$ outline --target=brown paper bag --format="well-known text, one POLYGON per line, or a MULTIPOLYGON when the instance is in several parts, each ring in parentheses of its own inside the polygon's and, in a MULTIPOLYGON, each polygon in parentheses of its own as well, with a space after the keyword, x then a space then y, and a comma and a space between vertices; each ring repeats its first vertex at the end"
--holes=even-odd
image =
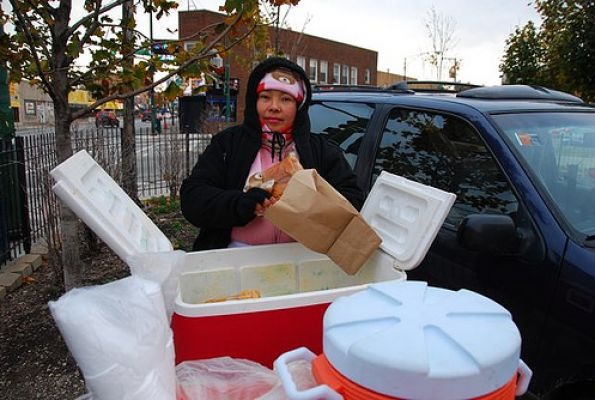
POLYGON ((349 202, 313 169, 299 171, 294 174, 285 189, 283 196, 272 206, 268 208, 264 215, 269 221, 309 249, 325 254, 351 276, 356 273, 378 247, 382 240, 349 202))

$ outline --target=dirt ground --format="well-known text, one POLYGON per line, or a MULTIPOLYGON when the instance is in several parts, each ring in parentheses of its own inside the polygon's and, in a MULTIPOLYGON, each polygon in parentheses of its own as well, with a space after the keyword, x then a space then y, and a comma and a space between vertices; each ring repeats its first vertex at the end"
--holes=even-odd
MULTIPOLYGON (((68 400, 75 399, 86 393, 84 381, 75 361, 69 352, 53 320, 48 307, 48 301, 57 299, 62 293, 55 283, 55 272, 45 259, 42 266, 28 278, 22 287, 8 294, 0 303, 0 398, 14 400, 44 399, 49 400, 68 400)), ((85 286, 106 283, 129 275, 128 267, 108 248, 98 240, 96 249, 84 252, 82 256, 87 268, 85 286)), ((189 250, 197 231, 186 223, 178 212, 161 213, 157 215, 145 210, 178 249, 189 250)))

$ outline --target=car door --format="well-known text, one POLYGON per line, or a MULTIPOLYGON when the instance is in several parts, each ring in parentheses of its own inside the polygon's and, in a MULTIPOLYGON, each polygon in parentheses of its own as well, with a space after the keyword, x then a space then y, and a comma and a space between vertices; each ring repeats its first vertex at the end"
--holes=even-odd
POLYGON ((431 285, 457 290, 464 288, 483 294, 500 303, 511 312, 523 338, 523 358, 536 367, 539 362, 540 333, 547 313, 547 299, 550 298, 558 265, 550 263, 545 256, 543 239, 507 176, 482 138, 478 129, 464 118, 442 112, 393 107, 388 111, 378 136, 374 159, 369 172, 371 185, 382 170, 457 194, 457 199, 423 263, 409 274, 409 279, 425 280, 431 285), (472 251, 462 246, 458 239, 458 228, 463 219, 472 214, 491 214, 508 216, 515 222, 521 241, 517 250, 509 252, 472 251))

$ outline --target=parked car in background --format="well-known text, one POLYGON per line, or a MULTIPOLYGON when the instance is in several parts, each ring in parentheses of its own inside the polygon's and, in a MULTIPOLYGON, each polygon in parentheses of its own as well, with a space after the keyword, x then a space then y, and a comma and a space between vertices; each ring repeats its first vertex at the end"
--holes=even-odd
POLYGON ((480 293, 498 302, 509 310, 522 335, 522 358, 534 372, 527 398, 567 400, 595 399, 595 146, 586 144, 595 143, 595 108, 568 94, 537 87, 513 85, 494 87, 478 87, 453 93, 415 92, 402 85, 394 90, 329 87, 314 92, 310 112, 312 132, 324 135, 341 147, 357 175, 360 184, 367 192, 383 170, 457 194, 457 199, 422 264, 408 274, 409 279, 427 281, 430 285, 456 290, 464 288, 480 293))
POLYGON ((151 111, 149 110, 144 110, 140 113, 140 117, 141 121, 145 122, 147 121, 151 121, 151 111))
POLYGON ((115 113, 111 111, 102 110, 97 112, 95 118, 95 123, 96 127, 119 127, 120 123, 115 113))

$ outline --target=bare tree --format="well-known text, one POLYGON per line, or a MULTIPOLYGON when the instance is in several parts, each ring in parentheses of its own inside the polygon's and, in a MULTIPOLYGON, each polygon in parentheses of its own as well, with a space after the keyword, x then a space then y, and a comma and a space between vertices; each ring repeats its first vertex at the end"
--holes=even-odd
POLYGON ((436 69, 436 79, 441 81, 442 77, 443 64, 445 59, 451 59, 448 55, 451 50, 456 46, 457 40, 455 36, 456 26, 456 21, 451 17, 438 12, 433 5, 424 21, 424 25, 427 31, 428 36, 431 42, 432 49, 429 53, 428 60, 436 69))

